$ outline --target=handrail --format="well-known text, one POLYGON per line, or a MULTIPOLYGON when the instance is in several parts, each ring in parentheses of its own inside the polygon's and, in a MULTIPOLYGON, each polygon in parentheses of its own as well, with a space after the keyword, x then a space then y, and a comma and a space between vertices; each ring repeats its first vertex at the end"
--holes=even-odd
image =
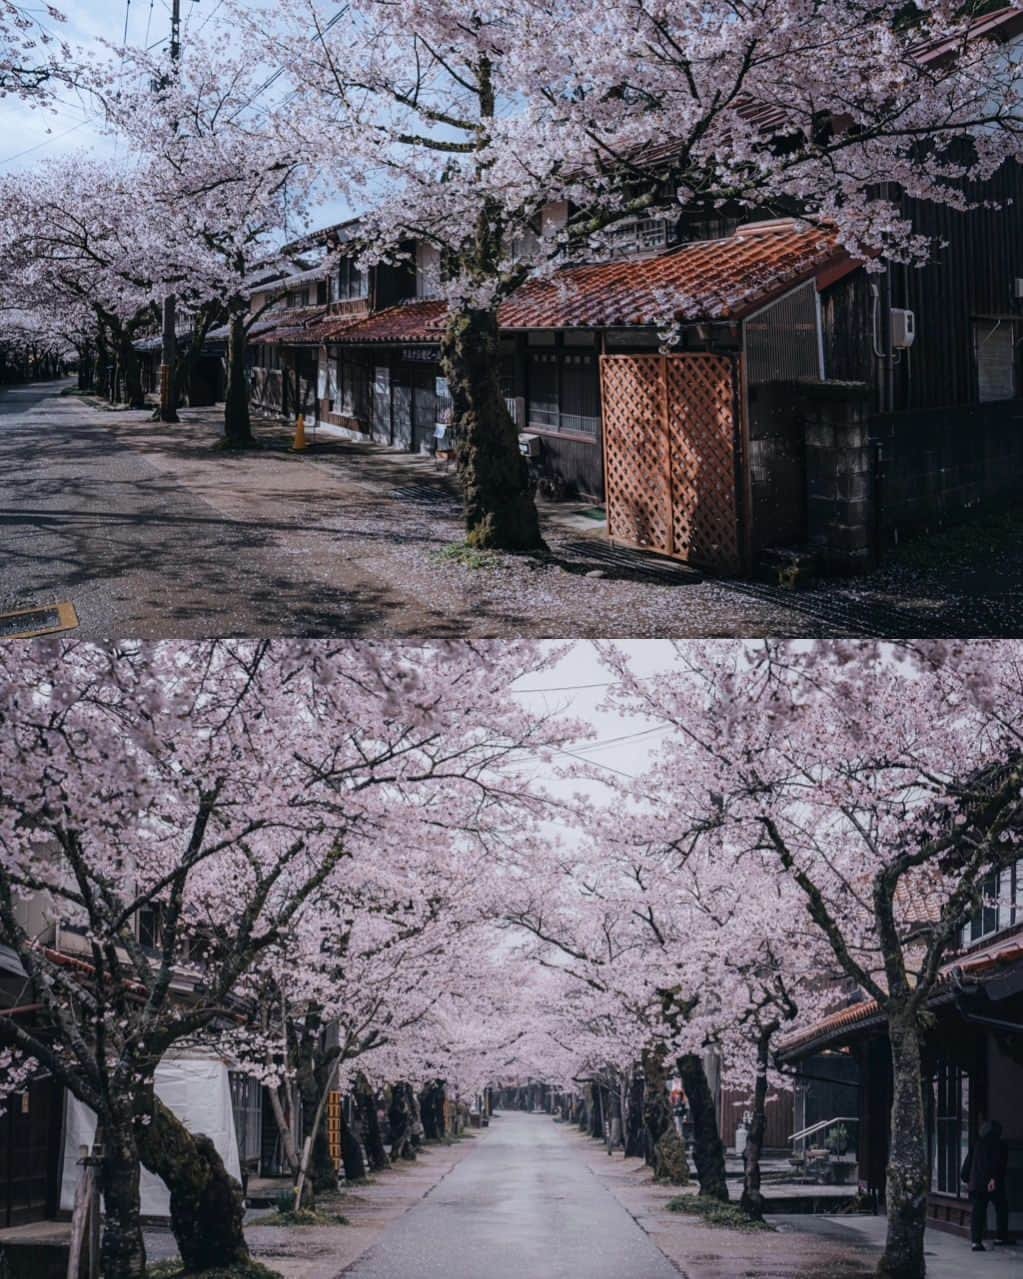
POLYGON ((801 1140, 821 1130, 840 1123, 859 1123, 858 1117, 835 1117, 820 1122, 790 1135, 789 1142, 794 1141, 801 1140))

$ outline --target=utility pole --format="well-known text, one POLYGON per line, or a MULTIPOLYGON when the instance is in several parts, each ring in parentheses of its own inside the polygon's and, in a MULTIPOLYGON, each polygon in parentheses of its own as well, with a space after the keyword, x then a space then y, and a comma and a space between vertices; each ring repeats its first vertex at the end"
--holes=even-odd
MULTIPOLYGON (((173 401, 173 372, 177 354, 176 327, 176 299, 174 294, 166 294, 163 302, 161 363, 158 419, 165 422, 178 422, 179 420, 173 401)), ((181 55, 180 32, 180 0, 172 0, 171 21, 170 55, 173 66, 177 66, 181 55)))

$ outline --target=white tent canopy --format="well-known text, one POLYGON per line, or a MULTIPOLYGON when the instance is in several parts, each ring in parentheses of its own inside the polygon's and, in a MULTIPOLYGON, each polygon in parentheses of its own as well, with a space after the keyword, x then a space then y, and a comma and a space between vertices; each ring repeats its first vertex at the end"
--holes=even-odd
MULTIPOLYGON (((196 1055, 172 1057, 161 1061, 155 1076, 156 1093, 191 1132, 208 1136, 214 1143, 229 1173, 240 1181, 241 1176, 227 1064, 218 1058, 196 1055)), ((91 1109, 67 1093, 60 1206, 64 1211, 73 1209, 75 1188, 80 1172, 77 1162, 81 1145, 91 1146, 97 1119, 91 1109)), ((169 1193, 163 1181, 143 1168, 141 1178, 141 1212, 146 1217, 170 1217, 169 1193)))

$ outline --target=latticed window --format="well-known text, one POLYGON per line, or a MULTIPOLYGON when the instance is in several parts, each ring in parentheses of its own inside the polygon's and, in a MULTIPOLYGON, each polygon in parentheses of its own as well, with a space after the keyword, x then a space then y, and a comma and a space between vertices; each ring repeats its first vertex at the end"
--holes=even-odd
POLYGON ((980 907, 972 916, 964 931, 963 944, 968 945, 1023 920, 1023 861, 1018 861, 1012 866, 988 876, 985 880, 983 888, 983 901, 980 907))
POLYGON ((346 258, 340 261, 337 278, 337 300, 354 300, 366 298, 368 294, 368 272, 358 268, 352 259, 346 258))
POLYGON ((598 358, 595 352, 565 349, 530 352, 528 425, 543 430, 579 434, 596 438, 600 427, 600 403, 598 358))
POLYGON ((967 1153, 969 1137, 969 1116, 970 1082, 968 1073, 953 1063, 941 1061, 932 1077, 931 1189, 936 1192, 958 1196, 962 1195, 960 1171, 967 1153))
POLYGON ((746 320, 744 330, 748 383, 754 385, 775 381, 823 377, 817 289, 812 281, 790 293, 746 320))
POLYGON ((985 319, 974 322, 974 345, 978 382, 978 397, 981 403, 1014 399, 1018 393, 1017 346, 1016 326, 1012 320, 1000 319, 985 319))

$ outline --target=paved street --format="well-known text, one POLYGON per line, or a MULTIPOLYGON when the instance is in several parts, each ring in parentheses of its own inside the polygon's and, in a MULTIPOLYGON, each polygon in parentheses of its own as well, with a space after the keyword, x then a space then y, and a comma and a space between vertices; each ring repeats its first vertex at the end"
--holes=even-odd
POLYGON ((677 1279, 677 1272, 612 1195, 600 1185, 549 1117, 511 1112, 495 1120, 484 1141, 346 1273, 354 1279, 388 1279, 413 1272, 424 1279, 508 1279, 542 1275, 546 1279, 677 1279))
POLYGON ((463 535, 455 483, 428 459, 322 437, 306 454, 291 454, 286 426, 268 421, 256 424, 264 449, 238 455, 219 451, 220 409, 186 410, 179 426, 153 423, 147 413, 110 412, 59 392, 67 383, 0 390, 0 611, 66 601, 75 605, 83 638, 123 635, 177 638, 235 634, 419 636, 833 636, 1018 633, 1023 626, 1023 546, 977 547, 953 565, 891 566, 874 575, 794 593, 760 583, 710 580, 669 562, 612 550, 585 518, 566 519, 564 505, 542 508, 550 560, 494 555, 467 563, 454 552, 463 535))

